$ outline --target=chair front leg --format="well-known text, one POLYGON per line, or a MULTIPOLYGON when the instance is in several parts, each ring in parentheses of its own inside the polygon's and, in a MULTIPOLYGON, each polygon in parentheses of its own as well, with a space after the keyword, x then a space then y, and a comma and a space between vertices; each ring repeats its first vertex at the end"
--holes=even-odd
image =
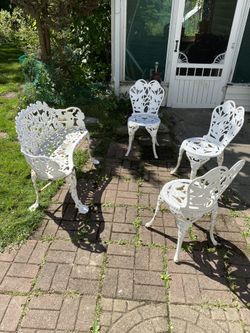
POLYGON ((188 229, 190 225, 190 223, 180 220, 177 216, 176 222, 178 227, 178 237, 177 246, 174 258, 174 262, 177 263, 179 260, 179 256, 181 249, 184 238, 188 229))
POLYGON ((39 204, 39 194, 36 182, 37 178, 36 172, 32 169, 31 172, 31 178, 35 192, 36 196, 36 200, 34 204, 29 207, 29 210, 32 211, 36 210, 38 208, 39 204))
POLYGON ((217 155, 217 160, 218 166, 222 166, 224 159, 224 152, 222 152, 218 157, 217 155))
POLYGON ((195 155, 191 154, 187 152, 186 154, 190 162, 191 170, 190 179, 194 179, 196 177, 197 173, 197 172, 203 164, 204 164, 211 158, 202 158, 195 155))
POLYGON ((70 176, 70 192, 73 199, 75 203, 76 208, 78 208, 80 214, 86 214, 89 210, 88 206, 87 206, 83 204, 82 203, 78 197, 77 190, 76 185, 77 187, 77 181, 76 176, 74 168, 70 176))
POLYGON ((155 126, 146 126, 146 129, 151 136, 152 142, 153 151, 154 155, 154 156, 157 160, 158 158, 156 151, 156 147, 155 147, 158 142, 157 141, 157 134, 159 126, 159 125, 155 126))
POLYGON ((129 139, 129 143, 127 151, 125 155, 126 156, 128 156, 131 150, 133 139, 134 141, 134 136, 136 131, 138 130, 139 126, 140 125, 130 124, 128 122, 128 129, 129 139))
POLYGON ((181 163, 182 158, 184 151, 184 149, 182 145, 181 144, 179 151, 179 153, 176 167, 170 172, 171 175, 176 174, 181 163))
POLYGON ((215 225, 218 212, 218 206, 217 206, 212 210, 211 214, 211 218, 210 233, 210 238, 214 246, 218 245, 218 242, 215 240, 213 232, 214 232, 214 227, 215 225))
POLYGON ((151 220, 145 224, 145 227, 148 228, 152 225, 158 212, 159 212, 160 206, 163 201, 161 195, 159 195, 157 200, 156 209, 155 207, 155 212, 151 220))

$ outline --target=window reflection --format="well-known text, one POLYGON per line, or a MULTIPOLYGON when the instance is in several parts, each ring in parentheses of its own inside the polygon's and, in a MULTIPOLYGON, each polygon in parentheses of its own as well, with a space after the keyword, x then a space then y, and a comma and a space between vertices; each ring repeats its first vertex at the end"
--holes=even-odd
POLYGON ((154 78, 160 80, 162 80, 164 76, 169 27, 171 11, 172 0, 127 0, 127 21, 126 56, 125 76, 127 80, 135 80, 140 78, 149 79, 154 78))
POLYGON ((223 63, 230 33, 237 0, 229 0, 225 1, 221 0, 186 0, 182 28, 180 47, 180 51, 186 55, 189 63, 223 63))

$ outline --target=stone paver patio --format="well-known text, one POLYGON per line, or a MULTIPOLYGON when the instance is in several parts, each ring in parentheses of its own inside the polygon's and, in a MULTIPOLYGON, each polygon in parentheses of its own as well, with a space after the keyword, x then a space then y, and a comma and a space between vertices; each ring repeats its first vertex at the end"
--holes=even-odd
MULTIPOLYGON (((174 156, 165 149, 158 154, 164 159, 158 161, 141 159, 138 147, 134 147, 133 153, 129 159, 123 158, 126 150, 126 144, 112 143, 101 169, 87 172, 85 179, 80 180, 78 190, 82 195, 81 199, 91 205, 91 212, 85 216, 78 214, 74 206, 67 187, 63 186, 55 197, 38 230, 20 247, 6 250, 0 257, 0 332, 37 333, 90 332, 91 327, 97 327, 100 321, 100 332, 120 333, 211 332, 250 332, 250 279, 249 242, 242 234, 246 227, 246 215, 250 216, 250 210, 243 205, 239 206, 237 214, 228 208, 221 206, 216 227, 216 235, 221 245, 214 249, 208 238, 208 225, 209 217, 205 217, 195 225, 189 233, 180 256, 181 264, 174 264, 173 259, 177 237, 177 231, 173 217, 165 207, 162 208, 152 229, 147 230, 144 225, 152 216, 159 190, 164 183, 173 178, 169 172, 175 161, 174 156)), ((231 191, 227 195, 230 202, 231 191)), ((187 172, 184 166, 182 173, 187 172)))

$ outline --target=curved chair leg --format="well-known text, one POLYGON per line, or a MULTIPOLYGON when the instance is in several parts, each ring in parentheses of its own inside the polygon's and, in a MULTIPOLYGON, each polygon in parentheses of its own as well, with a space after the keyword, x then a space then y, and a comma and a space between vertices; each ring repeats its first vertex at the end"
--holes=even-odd
POLYGON ((38 189, 36 184, 37 176, 34 170, 32 168, 31 173, 31 177, 33 185, 36 195, 36 200, 34 204, 29 207, 29 210, 32 211, 36 210, 38 208, 39 204, 39 194, 38 189))
POLYGON ((214 227, 216 222, 217 213, 218 209, 218 207, 217 205, 211 213, 211 218, 210 233, 210 238, 214 246, 218 245, 218 242, 215 240, 213 232, 214 231, 214 227))
POLYGON ((222 166, 224 159, 224 152, 222 152, 218 157, 217 155, 217 160, 218 166, 222 166))
POLYGON ((174 262, 177 263, 179 260, 179 256, 181 249, 184 238, 188 229, 190 225, 190 223, 187 223, 183 221, 177 219, 178 233, 177 249, 176 250, 174 258, 174 262))
POLYGON ((196 176, 197 172, 201 166, 207 162, 210 158, 201 158, 189 153, 186 153, 188 158, 190 162, 191 170, 190 179, 194 179, 196 176))
POLYGON ((70 192, 73 199, 75 203, 76 208, 78 208, 80 214, 86 214, 89 210, 88 206, 87 206, 83 204, 82 203, 78 197, 76 186, 77 184, 76 176, 74 168, 70 176, 70 192))
POLYGON ((159 125, 157 126, 146 126, 146 129, 151 136, 152 142, 153 151, 154 155, 154 156, 157 160, 158 158, 156 151, 156 146, 155 148, 157 141, 157 134, 159 126, 159 125))
POLYGON ((129 139, 129 143, 127 151, 125 155, 126 156, 128 156, 131 150, 133 139, 134 141, 134 136, 136 131, 138 130, 139 126, 140 125, 134 126, 136 125, 129 125, 128 123, 128 129, 129 139))
POLYGON ((192 181, 195 177, 196 179, 197 172, 200 167, 201 166, 197 165, 193 166, 195 165, 191 166, 190 180, 191 179, 192 181))
POLYGON ((182 148, 182 145, 179 150, 179 153, 176 167, 170 172, 171 175, 176 174, 180 165, 184 151, 184 148, 182 148))
POLYGON ((88 133, 86 137, 86 138, 88 142, 88 154, 91 161, 93 165, 99 165, 100 163, 97 159, 93 158, 90 151, 90 137, 88 133))
POLYGON ((156 209, 155 207, 155 212, 151 220, 145 224, 145 228, 146 226, 147 228, 151 226, 152 225, 157 214, 159 212, 160 206, 163 201, 161 197, 161 195, 159 195, 157 200, 156 209))

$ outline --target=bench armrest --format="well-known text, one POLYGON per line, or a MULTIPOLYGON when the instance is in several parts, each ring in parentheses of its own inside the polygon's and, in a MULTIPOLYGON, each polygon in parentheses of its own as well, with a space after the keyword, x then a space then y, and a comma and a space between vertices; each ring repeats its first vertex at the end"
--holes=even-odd
MULTIPOLYGON (((79 108, 75 107, 68 107, 70 108, 60 110, 61 114, 58 115, 58 121, 62 123, 66 128, 67 129, 78 128, 82 130, 86 130, 85 121, 84 123, 85 116, 84 114, 79 108)), ((56 111, 59 112, 59 110, 56 111)))
POLYGON ((60 166, 56 161, 52 160, 48 157, 39 155, 37 156, 32 155, 22 151, 24 155, 27 162, 35 172, 40 179, 45 180, 53 180, 61 178, 63 178, 66 176, 65 173, 60 170, 60 166))

